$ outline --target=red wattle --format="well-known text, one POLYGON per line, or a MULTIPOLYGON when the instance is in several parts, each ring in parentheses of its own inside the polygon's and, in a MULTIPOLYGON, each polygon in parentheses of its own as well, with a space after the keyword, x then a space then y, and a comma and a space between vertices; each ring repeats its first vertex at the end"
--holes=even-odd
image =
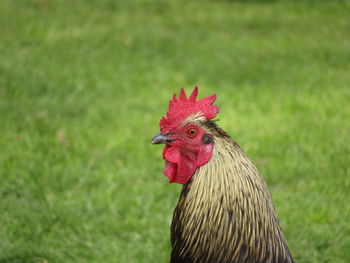
POLYGON ((180 161, 180 152, 178 148, 176 147, 172 147, 168 145, 166 145, 166 149, 165 147, 163 154, 164 159, 168 161, 169 162, 173 163, 177 163, 177 165, 180 161))
POLYGON ((191 159, 184 155, 181 155, 181 160, 178 167, 178 170, 175 183, 176 182, 180 184, 185 184, 190 180, 192 176, 195 172, 197 168, 196 165, 195 161, 191 159))
POLYGON ((177 164, 166 161, 165 165, 164 174, 169 178, 169 182, 171 183, 175 181, 175 179, 177 172, 177 164))
POLYGON ((212 155, 212 144, 207 144, 202 146, 197 154, 196 159, 191 158, 187 153, 181 152, 178 148, 173 146, 167 145, 166 146, 163 152, 163 158, 166 160, 165 165, 164 173, 169 179, 170 184, 174 182, 181 184, 185 184, 191 179, 197 168, 203 165, 209 161, 212 155))

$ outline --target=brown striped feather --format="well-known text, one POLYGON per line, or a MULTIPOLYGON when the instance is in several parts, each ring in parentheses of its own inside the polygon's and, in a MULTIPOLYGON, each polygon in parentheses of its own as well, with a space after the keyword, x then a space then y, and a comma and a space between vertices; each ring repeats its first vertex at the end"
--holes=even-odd
POLYGON ((222 130, 213 121, 205 121, 197 116, 193 116, 187 122, 195 122, 214 136, 214 146, 213 155, 210 161, 198 169, 190 181, 184 186, 177 206, 175 210, 171 230, 172 250, 171 263, 207 263, 211 262, 230 263, 254 263, 275 263, 280 262, 290 263, 294 261, 289 251, 278 221, 267 186, 258 171, 240 147, 222 130))

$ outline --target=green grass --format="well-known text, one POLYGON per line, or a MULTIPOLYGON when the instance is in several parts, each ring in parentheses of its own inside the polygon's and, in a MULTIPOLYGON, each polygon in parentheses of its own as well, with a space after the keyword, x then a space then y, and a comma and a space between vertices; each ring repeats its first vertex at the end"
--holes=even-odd
POLYGON ((158 120, 165 114, 169 98, 183 86, 189 90, 198 83, 201 97, 217 92, 220 109, 219 125, 235 138, 256 164, 269 185, 282 226, 295 259, 300 263, 317 262, 350 262, 350 148, 349 144, 350 120, 350 3, 343 1, 214 1, 126 1, 100 0, 90 1, 2 0, 0 6, 0 262, 167 262, 170 248, 169 230, 172 213, 182 186, 168 184, 162 173, 161 147, 150 146, 150 138, 159 131, 158 120))

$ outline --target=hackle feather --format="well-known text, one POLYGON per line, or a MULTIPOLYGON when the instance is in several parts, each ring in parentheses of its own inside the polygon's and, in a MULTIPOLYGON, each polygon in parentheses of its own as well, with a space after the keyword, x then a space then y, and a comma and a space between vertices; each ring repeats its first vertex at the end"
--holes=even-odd
POLYGON ((177 206, 175 210, 172 225, 172 246, 171 263, 207 263, 211 262, 230 263, 239 262, 250 263, 293 263, 294 261, 289 251, 278 221, 267 186, 256 168, 236 142, 232 139, 212 121, 192 117, 188 121, 195 122, 214 136, 214 146, 213 155, 210 161, 198 169, 190 181, 184 186, 177 206))

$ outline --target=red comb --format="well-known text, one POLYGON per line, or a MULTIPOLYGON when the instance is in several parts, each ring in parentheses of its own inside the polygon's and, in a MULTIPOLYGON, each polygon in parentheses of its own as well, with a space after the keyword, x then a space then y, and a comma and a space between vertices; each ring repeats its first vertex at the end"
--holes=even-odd
POLYGON ((179 98, 176 97, 176 94, 174 94, 172 100, 170 100, 167 115, 167 117, 163 117, 160 121, 160 127, 162 132, 164 133, 169 131, 180 124, 180 122, 192 115, 199 113, 203 116, 208 120, 213 119, 217 114, 219 110, 217 105, 213 105, 216 99, 216 94, 206 97, 196 101, 198 94, 198 88, 199 87, 195 86, 194 90, 187 99, 186 94, 184 88, 181 88, 181 90, 179 98))

